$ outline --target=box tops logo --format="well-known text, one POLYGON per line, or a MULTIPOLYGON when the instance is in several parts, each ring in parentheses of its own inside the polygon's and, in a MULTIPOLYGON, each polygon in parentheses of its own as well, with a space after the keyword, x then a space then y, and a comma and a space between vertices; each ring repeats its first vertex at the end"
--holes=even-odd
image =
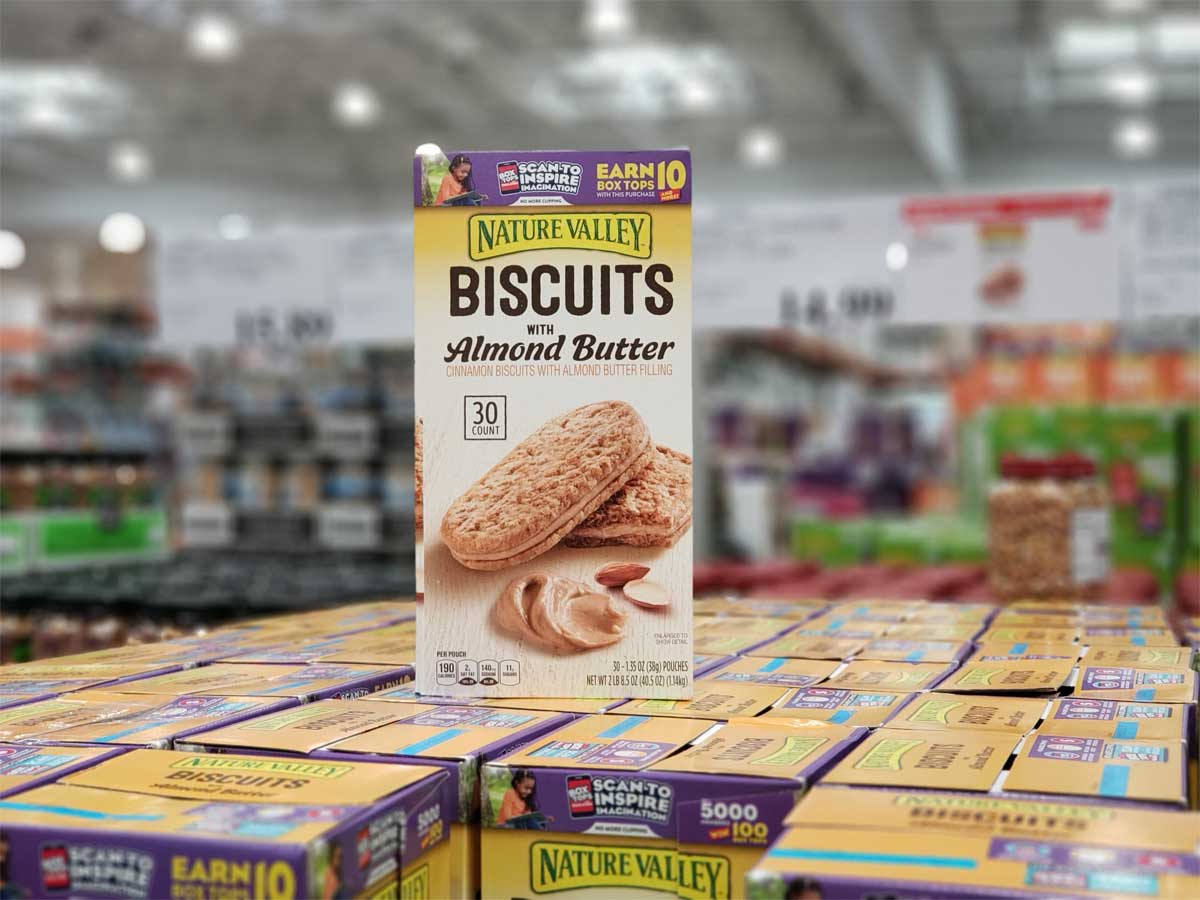
POLYGON ((581 165, 573 162, 554 160, 535 160, 531 161, 507 161, 497 163, 497 178, 501 195, 506 196, 521 193, 535 193, 578 194, 584 170, 581 165))
POLYGON ((674 790, 669 784, 642 778, 580 774, 568 776, 566 785, 568 805, 572 818, 602 817, 636 819, 664 825, 670 820, 674 790))
POLYGON ((656 891, 692 900, 727 900, 731 895, 730 863, 725 857, 703 854, 678 854, 672 846, 617 846, 538 841, 530 845, 530 888, 536 894, 591 889, 629 888, 656 891))
POLYGON ((149 896, 154 867, 154 856, 142 852, 115 847, 102 847, 84 844, 42 844, 40 851, 42 886, 45 891, 69 892, 73 895, 94 894, 132 898, 145 898, 149 896))
POLYGON ((478 261, 531 250, 565 249, 609 252, 647 260, 651 254, 652 219, 648 212, 563 212, 520 214, 506 212, 476 214, 468 220, 468 246, 470 259, 478 261))
POLYGON ((291 762, 274 759, 248 759, 217 756, 192 756, 171 764, 171 769, 187 769, 251 771, 263 773, 301 775, 316 778, 339 778, 353 771, 353 766, 299 761, 291 762))

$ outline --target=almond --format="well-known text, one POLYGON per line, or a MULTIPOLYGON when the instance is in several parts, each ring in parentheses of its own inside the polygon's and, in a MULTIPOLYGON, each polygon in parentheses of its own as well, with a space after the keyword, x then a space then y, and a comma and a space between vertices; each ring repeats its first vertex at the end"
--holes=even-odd
POLYGON ((650 571, 649 567, 637 563, 621 562, 614 562, 602 566, 594 575, 596 582, 606 587, 619 588, 631 581, 643 578, 650 571))
POLYGON ((664 608, 670 605, 670 600, 665 589, 655 582, 644 580, 632 580, 623 585, 623 592, 628 599, 637 605, 647 608, 664 608))

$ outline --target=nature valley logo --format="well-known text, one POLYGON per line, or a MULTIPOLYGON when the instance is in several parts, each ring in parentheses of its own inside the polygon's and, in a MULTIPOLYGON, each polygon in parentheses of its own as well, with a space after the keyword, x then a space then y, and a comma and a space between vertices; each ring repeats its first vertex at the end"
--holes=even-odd
POLYGON ((902 760, 907 752, 924 744, 925 740, 912 740, 884 739, 869 751, 853 767, 858 770, 879 770, 884 769, 899 772, 902 768, 902 760))
POLYGON ((296 761, 292 762, 275 759, 247 759, 216 756, 192 756, 171 764, 172 769, 247 771, 280 775, 284 774, 329 779, 339 778, 353 771, 354 766, 296 761))
POLYGON ((650 214, 641 212, 554 212, 530 214, 495 213, 478 214, 468 219, 468 246, 470 259, 478 261, 531 250, 565 249, 603 251, 644 259, 650 258, 652 242, 652 223, 650 214))
POLYGON ((959 701, 951 700, 928 700, 919 707, 910 718, 909 721, 918 722, 937 722, 943 724, 949 724, 949 716, 952 711, 962 705, 959 701))
POLYGON ((429 865, 423 865, 401 878, 399 894, 400 900, 429 900, 433 895, 431 889, 430 869, 429 865))
POLYGON ((668 847, 606 846, 573 843, 535 842, 530 847, 530 888, 535 893, 542 894, 591 888, 630 888, 657 891, 691 900, 727 900, 731 895, 730 862, 722 856, 699 854, 680 854, 668 847))

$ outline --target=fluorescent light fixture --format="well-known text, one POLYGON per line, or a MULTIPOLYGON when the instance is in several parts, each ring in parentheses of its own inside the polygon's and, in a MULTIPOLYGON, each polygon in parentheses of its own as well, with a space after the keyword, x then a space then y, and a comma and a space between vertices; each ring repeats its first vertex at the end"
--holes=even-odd
POLYGON ((380 115, 380 103, 377 95, 371 87, 360 82, 345 82, 337 88, 332 98, 332 111, 336 120, 345 127, 354 128, 365 128, 375 123, 380 115))
POLYGON ((416 148, 415 155, 424 158, 435 159, 445 155, 440 147, 434 143, 423 143, 416 148))
POLYGON ((217 224, 217 229, 220 236, 228 240, 242 240, 250 234, 251 228, 251 222, 245 215, 230 213, 220 217, 217 224))
POLYGON ((193 19, 188 32, 188 47, 194 57, 205 61, 218 62, 229 60, 240 52, 241 38, 236 26, 226 17, 215 14, 203 14, 193 19))
POLYGON ((148 152, 142 145, 135 142, 120 142, 111 146, 108 160, 110 173, 118 180, 128 182, 137 182, 145 180, 152 173, 152 161, 148 152))
POLYGON ((893 242, 887 246, 885 253, 885 262, 889 270, 896 272, 903 270, 907 265, 909 258, 909 251, 906 245, 901 242, 893 242))
POLYGON ((1157 126, 1151 121, 1141 118, 1129 118, 1119 122, 1113 130, 1112 139, 1114 148, 1119 155, 1131 159, 1145 158, 1154 154, 1157 150, 1160 138, 1157 126))
POLYGON ((775 164, 782 160, 784 147, 782 139, 777 132, 769 128, 761 127, 748 130, 743 136, 741 142, 741 152, 743 160, 752 167, 759 168, 775 164))
POLYGON ((614 39, 624 37, 632 31, 633 21, 632 9, 628 0, 588 0, 585 8, 584 29, 587 34, 596 39, 614 39))
POLYGON ((144 224, 140 218, 130 213, 116 212, 105 218, 100 227, 99 240, 102 247, 111 253, 135 253, 142 249, 145 243, 146 233, 144 224))
POLYGON ((40 97, 32 100, 25 106, 24 117, 25 124, 32 129, 44 132, 63 132, 71 130, 75 123, 75 118, 62 103, 51 97, 40 97))
POLYGON ((26 256, 26 248, 23 239, 15 232, 6 229, 0 231, 0 269, 11 270, 18 268, 23 264, 26 256))
POLYGON ((1133 58, 1137 54, 1140 42, 1138 29, 1134 23, 1071 20, 1063 23, 1054 36, 1054 52, 1060 62, 1070 64, 1100 64, 1133 58))
POLYGON ((1100 5, 1105 12, 1114 16, 1130 16, 1139 15, 1149 10, 1152 5, 1152 0, 1101 0, 1100 5))
POLYGON ((684 108, 689 111, 697 112, 709 110, 715 105, 717 98, 717 93, 707 81, 697 78, 691 78, 684 81, 680 88, 681 101, 684 108))
POLYGON ((1150 40, 1155 53, 1163 59, 1173 61, 1200 59, 1200 16, 1174 15, 1165 15, 1157 18, 1150 25, 1150 40))
POLYGON ((1144 106, 1152 102, 1157 96, 1159 84, 1157 76, 1149 70, 1138 67, 1122 67, 1111 71, 1104 76, 1104 86, 1106 94, 1120 105, 1132 107, 1144 106))

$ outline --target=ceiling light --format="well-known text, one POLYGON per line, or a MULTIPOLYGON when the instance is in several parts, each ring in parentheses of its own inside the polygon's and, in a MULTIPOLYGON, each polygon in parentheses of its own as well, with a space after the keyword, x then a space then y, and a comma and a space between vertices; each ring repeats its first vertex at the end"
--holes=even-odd
POLYGON ((683 107, 687 110, 697 112, 711 109, 715 104, 717 94, 706 81, 696 78, 687 80, 681 85, 680 92, 683 107))
POLYGON ((50 97, 32 99, 25 108, 24 117, 25 123, 32 129, 48 132, 69 130, 73 123, 73 117, 61 103, 50 97))
POLYGON ((1139 34, 1135 24, 1097 21, 1068 21, 1061 26, 1055 35, 1054 46, 1056 56, 1061 62, 1079 64, 1096 64, 1117 61, 1134 57, 1139 49, 1139 34))
POLYGON ((332 111, 335 118, 344 126, 354 128, 368 127, 376 121, 380 114, 380 103, 374 90, 361 82, 348 82, 339 86, 334 94, 332 102, 332 111))
POLYGON ((1161 57, 1168 60, 1195 59, 1200 58, 1200 16, 1173 15, 1158 17, 1150 26, 1151 42, 1155 52, 1161 57))
POLYGON ((1151 0, 1101 0, 1101 7, 1110 15, 1117 16, 1138 15, 1147 11, 1152 5, 1151 0))
POLYGON ((225 61, 235 56, 240 49, 241 37, 233 23, 226 17, 214 14, 205 14, 194 18, 188 32, 188 45, 192 55, 198 59, 215 62, 225 61))
POLYGON ((0 269, 10 270, 18 268, 23 264, 26 256, 26 249, 23 239, 16 233, 10 230, 0 230, 0 269))
POLYGON ((909 257, 909 251, 906 245, 900 242, 893 242, 887 246, 885 253, 885 261, 889 270, 897 272, 903 270, 907 265, 909 257))
POLYGON ((747 164, 753 167, 765 167, 779 162, 783 156, 783 142, 777 132, 768 128, 758 128, 747 131, 742 137, 741 146, 742 157, 747 164))
POLYGON ((424 158, 430 158, 435 159, 445 154, 436 143, 423 143, 416 148, 415 155, 424 158))
POLYGON ((144 222, 134 214, 118 212, 110 215, 102 222, 99 232, 99 240, 102 247, 111 253, 136 253, 145 245, 146 233, 144 222))
POLYGON ((1104 79, 1105 92, 1117 103, 1126 106, 1143 106, 1153 101, 1158 91, 1158 79, 1154 73, 1143 68, 1131 67, 1116 69, 1107 74, 1104 79))
POLYGON ((217 229, 220 236, 228 240, 242 240, 250 234, 251 228, 251 221, 245 216, 240 214, 232 213, 220 217, 217 224, 217 229))
POLYGON ((144 180, 152 173, 152 163, 150 155, 142 145, 134 142, 121 142, 111 146, 108 159, 110 172, 114 178, 127 182, 136 182, 144 180))
POLYGON ((1159 142, 1159 131, 1153 122, 1140 118, 1131 118, 1120 121, 1114 129, 1112 136, 1113 145, 1118 154, 1127 158, 1144 158, 1152 155, 1156 152, 1159 142))
POLYGON ((625 36, 632 30, 633 18, 630 3, 626 0, 588 0, 585 10, 584 31, 595 39, 613 39, 625 36))

